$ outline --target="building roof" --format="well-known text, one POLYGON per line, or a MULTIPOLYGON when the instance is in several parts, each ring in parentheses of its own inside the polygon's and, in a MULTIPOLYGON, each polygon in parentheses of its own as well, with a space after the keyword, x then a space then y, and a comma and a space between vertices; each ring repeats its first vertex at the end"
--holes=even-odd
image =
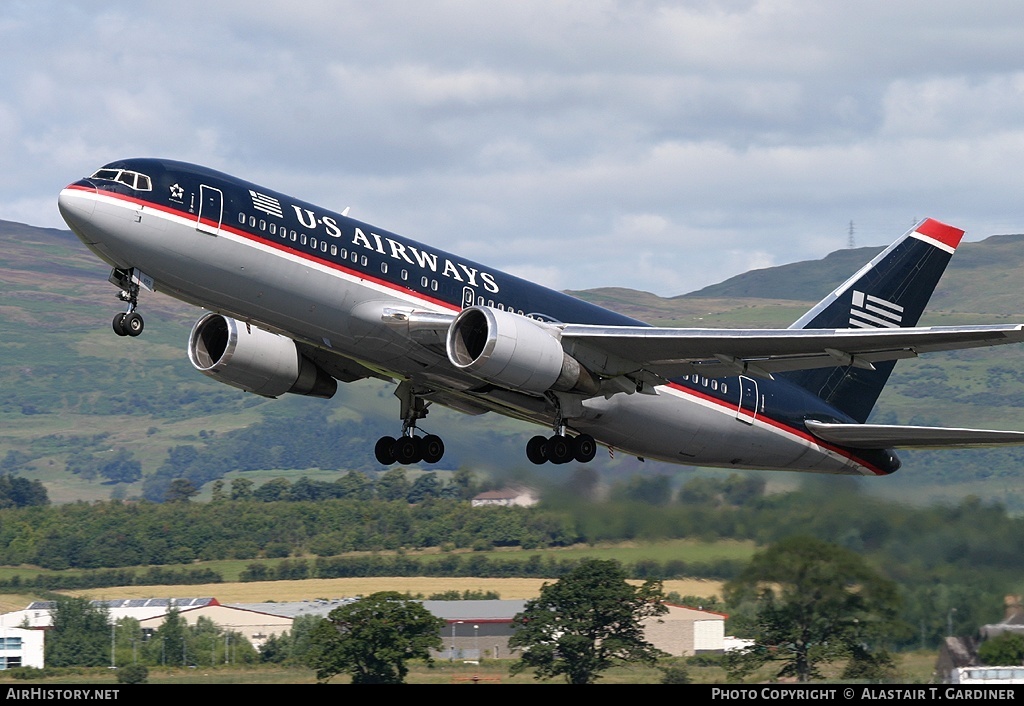
POLYGON ((269 603, 234 603, 226 605, 232 608, 292 619, 303 616, 310 615, 325 617, 334 609, 355 601, 355 598, 341 598, 337 599, 321 599, 291 602, 269 603))
POLYGON ((422 602, 425 608, 434 615, 449 622, 482 622, 511 621, 514 616, 525 609, 526 600, 458 600, 452 601, 428 600, 422 602))

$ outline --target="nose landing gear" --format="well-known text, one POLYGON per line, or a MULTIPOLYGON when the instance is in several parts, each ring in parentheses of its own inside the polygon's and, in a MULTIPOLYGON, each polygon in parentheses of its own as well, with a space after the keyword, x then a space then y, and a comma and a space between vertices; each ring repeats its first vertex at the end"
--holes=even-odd
POLYGON ((113 269, 108 280, 120 288, 118 295, 120 300, 128 303, 128 308, 126 312, 115 315, 112 322, 112 330, 119 336, 139 336, 144 330, 144 321, 142 317, 136 310, 138 303, 138 296, 141 289, 140 282, 145 282, 148 278, 135 270, 129 270, 113 269))

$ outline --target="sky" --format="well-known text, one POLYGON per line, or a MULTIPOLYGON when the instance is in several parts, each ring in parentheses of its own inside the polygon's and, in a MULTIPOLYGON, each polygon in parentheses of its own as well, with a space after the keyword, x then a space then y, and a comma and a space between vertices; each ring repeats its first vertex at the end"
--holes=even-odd
POLYGON ((1008 1, 888 0, 660 1, 303 1, 47 2, 2 0, 0 12, 0 219, 63 228, 55 200, 61 187, 118 158, 156 156, 200 163, 337 211, 478 262, 560 289, 628 287, 670 296, 691 292, 745 271, 824 256, 852 241, 858 246, 885 245, 927 216, 968 230, 968 240, 1024 231, 1024 53, 1020 48, 1024 3, 1008 1))

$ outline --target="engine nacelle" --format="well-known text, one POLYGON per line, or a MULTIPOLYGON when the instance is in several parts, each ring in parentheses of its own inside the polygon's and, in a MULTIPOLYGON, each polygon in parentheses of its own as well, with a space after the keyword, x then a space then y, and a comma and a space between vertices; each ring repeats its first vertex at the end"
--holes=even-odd
POLYGON ((525 316, 488 307, 470 307, 463 310, 454 320, 448 330, 446 348, 450 362, 456 367, 484 380, 510 389, 536 394, 552 390, 597 394, 598 386, 587 370, 577 361, 565 353, 554 331, 525 316))
POLYGON ((337 390, 336 380, 300 354, 294 340, 218 314, 210 313, 201 318, 194 326, 190 335, 188 353, 192 365, 201 372, 221 382, 262 396, 275 397, 285 393, 293 393, 323 398, 331 398, 337 390))

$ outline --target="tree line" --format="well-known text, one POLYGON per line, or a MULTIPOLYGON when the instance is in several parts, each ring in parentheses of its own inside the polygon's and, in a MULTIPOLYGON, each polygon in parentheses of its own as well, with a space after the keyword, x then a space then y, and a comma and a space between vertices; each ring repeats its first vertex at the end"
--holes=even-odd
MULTIPOLYGON (((1024 560, 1024 519, 1009 515, 1004 507, 970 498, 946 506, 909 507, 863 493, 860 484, 841 478, 809 478, 798 492, 727 498, 724 479, 710 501, 655 504, 626 499, 587 503, 572 493, 549 492, 538 507, 471 507, 466 500, 434 497, 414 505, 405 500, 355 499, 260 501, 255 498, 233 499, 227 489, 216 502, 151 503, 114 501, 0 509, 0 564, 35 565, 53 569, 91 569, 96 571, 51 574, 45 581, 125 581, 107 572, 141 566, 167 567, 201 560, 279 558, 277 565, 254 564, 246 574, 250 579, 378 574, 559 577, 568 568, 539 554, 527 553, 499 561, 482 554, 447 552, 429 560, 400 551, 434 547, 444 550, 507 547, 534 550, 584 543, 684 538, 748 540, 765 547, 792 535, 814 536, 864 556, 901 587, 903 620, 915 628, 899 639, 904 646, 933 646, 945 633, 951 615, 955 630, 998 621, 1004 594, 1019 593, 1024 560)), ((660 562, 639 562, 626 568, 636 578, 680 576, 734 577, 740 566, 729 562, 701 564, 668 560, 660 562)))

